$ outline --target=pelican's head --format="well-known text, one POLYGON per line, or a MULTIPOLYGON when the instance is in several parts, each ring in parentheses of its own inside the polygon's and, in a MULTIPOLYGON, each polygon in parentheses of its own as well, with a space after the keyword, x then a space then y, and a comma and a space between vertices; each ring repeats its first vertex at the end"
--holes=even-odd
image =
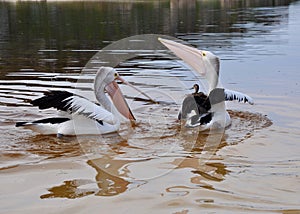
MULTIPOLYGON (((209 51, 203 50, 199 50, 200 53, 201 51, 202 56, 202 60, 203 60, 205 65, 207 66, 206 69, 211 69, 211 71, 217 73, 215 74, 219 75, 220 62, 219 57, 218 57, 211 52, 209 51)), ((208 72, 208 70, 205 71, 208 72)), ((196 50, 198 50, 197 48, 196 50)))
POLYGON ((119 76, 115 69, 111 67, 100 67, 97 72, 96 77, 94 81, 94 90, 96 91, 100 89, 102 86, 102 88, 106 86, 116 79, 119 76))
MULTIPOLYGON (((117 110, 126 118, 131 120, 135 120, 135 118, 126 101, 116 81, 117 80, 121 81, 122 83, 129 84, 122 78, 119 75, 115 69, 111 67, 100 67, 97 72, 96 77, 94 81, 94 91, 97 97, 97 94, 104 94, 105 89, 111 98, 117 110)), ((102 102, 99 100, 98 98, 99 102, 102 102)), ((109 107, 104 106, 107 108, 109 107)), ((106 109, 109 110, 111 109, 106 109)))

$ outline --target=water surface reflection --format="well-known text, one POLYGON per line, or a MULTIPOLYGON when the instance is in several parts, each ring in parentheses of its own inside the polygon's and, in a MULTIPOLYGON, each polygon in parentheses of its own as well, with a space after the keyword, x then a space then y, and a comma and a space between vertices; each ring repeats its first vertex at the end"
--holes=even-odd
MULTIPOLYGON (((41 198, 52 198, 56 197, 77 198, 93 194, 97 196, 113 196, 138 187, 168 174, 178 170, 187 169, 192 173, 186 186, 171 186, 166 188, 166 193, 175 193, 181 195, 189 194, 189 189, 200 189, 204 188, 214 190, 215 188, 211 182, 221 182, 229 171, 221 158, 217 154, 220 149, 229 144, 241 142, 251 136, 255 130, 267 127, 271 125, 271 121, 266 117, 259 114, 237 112, 231 111, 230 113, 233 119, 239 119, 241 123, 235 124, 228 130, 217 148, 211 147, 211 154, 210 159, 204 159, 206 153, 210 153, 206 145, 209 135, 204 133, 190 132, 180 131, 180 125, 172 127, 179 134, 171 135, 165 135, 164 138, 152 136, 152 139, 145 136, 147 133, 143 130, 136 129, 134 134, 128 140, 124 140, 119 134, 113 134, 106 136, 99 141, 99 137, 80 137, 76 139, 81 143, 81 147, 89 157, 87 152, 91 152, 90 156, 98 157, 87 161, 87 164, 94 168, 96 172, 95 180, 85 180, 80 178, 73 180, 64 181, 62 185, 49 188, 50 194, 41 195, 41 198), (250 114, 251 120, 247 120, 250 114), (240 127, 247 127, 244 130, 240 127), (239 135, 235 136, 236 131, 239 135), (197 134, 195 143, 195 134, 197 134)), ((58 153, 52 148, 54 154, 58 153)), ((79 148, 73 147, 74 151, 79 148)), ((172 129, 167 132, 173 132, 172 129)))
POLYGON ((213 51, 237 46, 236 41, 243 45, 243 38, 258 35, 268 35, 270 31, 279 26, 286 23, 288 14, 287 7, 292 1, 288 0, 276 1, 234 1, 225 3, 221 1, 153 1, 141 2, 137 1, 97 2, 37 2, 33 4, 29 2, 18 2, 14 3, 0 2, 1 19, 0 32, 1 79, 6 79, 6 73, 26 69, 42 72, 71 72, 66 68, 82 67, 93 54, 91 50, 100 50, 109 43, 132 35, 150 33, 178 36, 192 43, 200 45, 213 51), (271 6, 283 6, 280 8, 276 8, 271 6))

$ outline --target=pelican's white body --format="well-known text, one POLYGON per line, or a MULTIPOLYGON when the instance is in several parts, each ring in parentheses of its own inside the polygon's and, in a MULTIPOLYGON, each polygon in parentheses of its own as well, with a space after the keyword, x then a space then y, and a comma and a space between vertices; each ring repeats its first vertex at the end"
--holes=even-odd
POLYGON ((92 135, 105 134, 115 132, 119 130, 120 124, 119 122, 114 124, 110 124, 103 121, 103 125, 96 121, 85 118, 82 116, 77 116, 70 121, 64 122, 67 123, 59 127, 57 133, 63 135, 92 135))

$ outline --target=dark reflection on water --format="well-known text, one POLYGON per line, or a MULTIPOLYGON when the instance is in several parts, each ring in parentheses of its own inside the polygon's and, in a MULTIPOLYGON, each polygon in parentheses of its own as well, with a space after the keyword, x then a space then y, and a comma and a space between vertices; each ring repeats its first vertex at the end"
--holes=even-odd
POLYGON ((52 198, 66 198, 73 199, 82 197, 90 195, 95 193, 95 190, 93 189, 80 189, 77 187, 81 187, 79 186, 93 183, 93 181, 81 179, 77 179, 77 180, 68 181, 64 181, 64 184, 60 185, 61 186, 56 186, 49 189, 47 190, 51 193, 45 194, 40 196, 41 199, 52 198))
MULTIPOLYGON (((225 59, 240 59, 245 55, 259 55, 280 54, 279 50, 269 51, 264 51, 264 46, 270 42, 262 36, 269 34, 275 29, 286 23, 290 1, 232 1, 228 4, 221 1, 170 1, 122 2, 112 2, 18 2, 14 3, 0 2, 0 105, 9 106, 28 106, 27 101, 49 88, 66 89, 73 87, 72 83, 77 81, 79 73, 91 57, 99 50, 113 41, 136 34, 149 33, 155 33, 175 36, 201 48, 207 48, 219 55, 226 52, 225 59), (259 40, 251 39, 260 36, 264 38, 259 40)), ((135 64, 129 64, 128 70, 132 69, 135 64)), ((137 64, 142 60, 137 59, 137 64)), ((178 77, 183 74, 177 73, 178 77)))
MULTIPOLYGON (((175 1, 115 2, 19 2, 14 3, 0 2, 0 57, 1 79, 5 79, 8 72, 29 69, 45 72, 70 72, 66 67, 82 67, 93 54, 90 50, 99 50, 112 41, 138 34, 152 33, 163 34, 182 37, 187 40, 191 40, 195 43, 199 43, 199 38, 193 34, 203 34, 201 41, 202 47, 207 47, 214 43, 210 36, 217 40, 216 34, 225 33, 229 41, 219 38, 229 46, 235 45, 230 42, 230 37, 241 37, 267 33, 271 29, 270 26, 279 25, 287 17, 286 8, 281 11, 271 8, 275 6, 286 6, 293 1, 288 0, 274 1, 269 0, 263 1, 232 1, 224 3, 223 1, 187 1, 173 0, 175 1)), ((217 42, 214 45, 226 45, 217 42)))

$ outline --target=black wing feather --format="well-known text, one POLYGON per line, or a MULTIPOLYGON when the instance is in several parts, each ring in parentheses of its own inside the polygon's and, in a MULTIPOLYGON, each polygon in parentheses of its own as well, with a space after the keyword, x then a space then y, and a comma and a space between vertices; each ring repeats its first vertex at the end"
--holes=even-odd
POLYGON ((65 118, 58 117, 54 118, 47 118, 38 120, 31 122, 17 122, 15 126, 17 127, 29 125, 36 124, 48 124, 46 123, 55 124, 62 123, 70 120, 69 118, 65 118))
POLYGON ((66 111, 70 111, 70 102, 68 102, 67 98, 74 96, 74 94, 66 91, 47 91, 49 92, 45 92, 43 97, 34 100, 30 103, 34 106, 38 106, 40 110, 41 109, 55 108, 59 110, 66 111))

